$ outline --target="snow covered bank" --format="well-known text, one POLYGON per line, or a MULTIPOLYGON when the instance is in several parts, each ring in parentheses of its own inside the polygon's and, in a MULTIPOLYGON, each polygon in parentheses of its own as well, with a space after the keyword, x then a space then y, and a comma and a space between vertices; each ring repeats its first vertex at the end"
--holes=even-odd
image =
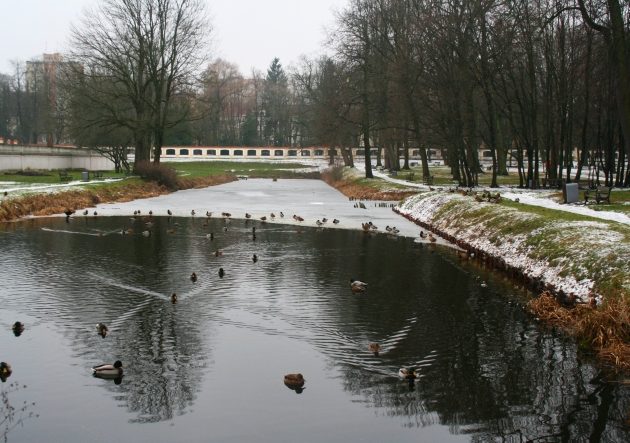
POLYGON ((427 192, 407 199, 397 210, 409 219, 428 227, 464 248, 485 256, 496 265, 512 272, 517 271, 538 289, 548 289, 565 296, 569 301, 574 298, 586 302, 595 297, 614 295, 626 295, 630 293, 630 228, 622 224, 591 220, 571 214, 517 204, 502 204, 479 202, 472 197, 453 192, 427 192))

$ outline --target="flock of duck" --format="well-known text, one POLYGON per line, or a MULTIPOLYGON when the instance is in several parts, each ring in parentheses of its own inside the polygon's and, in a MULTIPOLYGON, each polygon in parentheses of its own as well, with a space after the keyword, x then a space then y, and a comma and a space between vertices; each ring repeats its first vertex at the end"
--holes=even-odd
MULTIPOLYGON (((98 378, 113 379, 117 384, 122 380, 123 372, 123 364, 119 359, 112 363, 107 363, 98 365, 91 368, 93 375, 98 378)), ((305 379, 301 373, 291 373, 284 376, 284 384, 290 389, 299 394, 304 390, 305 379)), ((399 368, 398 376, 412 385, 418 376, 417 372, 412 368, 399 368)), ((148 211, 148 219, 144 218, 144 228, 139 232, 143 237, 151 237, 153 211, 148 211)), ((355 279, 350 279, 350 288, 353 293, 362 293, 367 290, 368 284, 355 279)), ((0 362, 0 377, 3 382, 12 374, 12 368, 8 363, 0 362)), ((272 212, 269 216, 265 215, 258 217, 261 223, 269 221, 275 221, 277 217, 281 219, 286 216, 281 210, 277 215, 272 212)), ((378 232, 378 227, 371 221, 362 223, 362 230, 367 233, 378 232)), ((103 323, 96 323, 97 334, 104 338, 108 335, 110 329, 103 323)), ((382 349, 379 343, 369 343, 368 350, 377 357, 382 349)), ((227 231, 232 213, 222 212, 221 216, 225 221, 224 231, 227 231)), ((421 230, 420 237, 433 243, 437 240, 430 232, 426 234, 421 230)), ((15 335, 20 335, 24 329, 24 325, 17 321, 13 327, 15 335)), ((143 216, 140 210, 135 210, 131 222, 135 225, 143 216)), ((388 234, 397 235, 400 231, 394 226, 388 226, 384 229, 388 234)), ((322 228, 330 221, 326 218, 316 219, 315 225, 322 228)), ((131 235, 136 231, 132 228, 121 229, 121 235, 131 235)), ((68 223, 71 216, 75 214, 75 210, 67 209, 64 213, 68 223)), ((297 222, 303 222, 304 218, 293 213, 292 219, 297 222)), ((178 298, 176 293, 172 293, 169 300, 173 303, 177 303, 178 298)), ((197 276, 194 271, 189 278, 193 283, 197 281, 197 276)), ((245 219, 249 221, 253 218, 252 214, 245 212, 245 219)), ((219 268, 219 277, 223 278, 225 272, 223 268, 219 268)), ((214 240, 214 233, 209 233, 205 236, 210 240, 214 240)), ((252 227, 253 240, 256 240, 256 227, 252 227)), ((365 208, 363 202, 355 203, 355 207, 365 208)), ((212 217, 212 212, 206 211, 205 215, 208 220, 212 217)), ((258 256, 253 253, 252 260, 255 264, 258 260, 258 256)), ((214 254, 218 257, 222 255, 222 251, 217 249, 214 254)), ((190 213, 191 217, 195 217, 198 213, 193 209, 190 213)), ((334 226, 341 222, 335 218, 331 222, 334 226)), ((171 210, 167 209, 168 218, 174 216, 171 210)), ((176 232, 175 227, 166 231, 172 234, 176 232)), ((87 209, 83 211, 83 216, 91 215, 87 209)), ((93 211, 92 215, 96 217, 99 212, 93 211)))

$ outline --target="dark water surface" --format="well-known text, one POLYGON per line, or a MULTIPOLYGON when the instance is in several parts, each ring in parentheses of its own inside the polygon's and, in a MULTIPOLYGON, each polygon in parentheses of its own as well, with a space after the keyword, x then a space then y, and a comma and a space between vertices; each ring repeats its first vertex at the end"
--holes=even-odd
MULTIPOLYGON (((630 434, 624 426, 630 406, 630 389, 608 380, 590 363, 580 359, 573 341, 539 326, 523 312, 518 291, 461 263, 449 251, 418 246, 410 240, 343 230, 320 230, 257 224, 257 240, 252 240, 250 223, 233 221, 224 233, 222 220, 178 219, 155 218, 151 237, 119 234, 133 223, 127 218, 77 218, 67 224, 63 218, 33 220, 0 227, 0 302, 0 360, 11 363, 14 373, 2 386, 11 406, 27 408, 15 417, 38 414, 8 432, 9 442, 103 442, 107 441, 186 442, 273 442, 630 441, 630 434), (89 367, 120 359, 126 369, 121 383, 93 378, 89 367), (283 374, 301 371, 307 381, 301 395, 283 385, 283 374), (401 365, 418 367, 421 378, 412 387, 396 376, 401 365), (352 294, 347 283, 352 276, 369 282, 368 293, 352 294), (106 322, 111 333, 104 339, 96 334, 95 323, 106 322), (15 338, 10 327, 18 319, 27 325, 23 334, 15 338), (379 342, 384 349, 377 358, 367 350, 369 342, 379 342), (179 294, 176 305, 168 301, 171 292, 179 294), (193 271, 200 277, 195 284, 188 278, 193 271), (214 231, 213 242, 205 236, 214 231)), ((146 220, 134 223, 139 233, 146 220)))

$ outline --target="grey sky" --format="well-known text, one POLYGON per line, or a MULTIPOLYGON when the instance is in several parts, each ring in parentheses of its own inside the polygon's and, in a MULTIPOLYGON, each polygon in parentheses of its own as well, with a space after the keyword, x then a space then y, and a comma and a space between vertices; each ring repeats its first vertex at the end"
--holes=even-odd
MULTIPOLYGON (((343 8, 349 0, 206 0, 213 27, 211 58, 220 57, 238 65, 243 75, 249 75, 252 67, 265 72, 273 57, 279 57, 284 67, 296 62, 301 54, 316 55, 322 51, 326 28, 334 24, 333 10, 343 8)), ((45 53, 66 51, 71 24, 78 24, 84 7, 97 4, 98 0, 1 0, 4 11, 0 34, 0 73, 12 74, 11 60, 25 61, 45 53)))

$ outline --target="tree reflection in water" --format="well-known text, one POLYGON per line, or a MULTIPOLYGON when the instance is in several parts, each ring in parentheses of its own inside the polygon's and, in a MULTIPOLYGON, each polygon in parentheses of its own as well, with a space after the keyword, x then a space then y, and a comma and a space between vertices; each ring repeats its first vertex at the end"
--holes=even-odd
MULTIPOLYGON (((102 233, 120 232, 129 219, 93 219, 67 224, 63 220, 30 222, 31 227, 10 227, 17 235, 7 236, 6 249, 14 261, 6 263, 8 284, 17 287, 14 297, 6 301, 8 308, 28 311, 33 317, 52 317, 62 324, 76 354, 86 357, 86 368, 100 362, 121 359, 126 372, 120 386, 108 381, 101 384, 133 413, 132 423, 163 422, 190 410, 202 388, 214 350, 213 331, 229 326, 256 336, 285 338, 310 344, 341 375, 342 385, 353 401, 375 409, 377 416, 397 418, 406 428, 422 428, 438 424, 448 426, 452 433, 470 435, 471 441, 627 441, 630 435, 623 425, 630 403, 630 391, 621 385, 607 382, 594 366, 582 361, 572 340, 539 327, 523 311, 512 289, 495 280, 487 289, 480 286, 473 270, 452 260, 450 252, 420 247, 407 240, 340 230, 304 230, 298 235, 295 229, 271 225, 259 226, 256 243, 251 240, 252 223, 235 222, 223 234, 221 221, 212 219, 207 227, 195 220, 181 219, 177 235, 166 233, 173 220, 155 218, 151 238, 102 233), (347 288, 348 278, 359 275, 371 284, 368 292, 354 295, 347 288), (400 367, 415 367, 421 375, 412 386, 397 376, 400 367), (111 329, 104 340, 93 332, 93 324, 102 321, 111 329), (29 287, 29 299, 17 284, 35 274, 39 276, 29 287), (367 348, 372 341, 382 345, 377 356, 367 348), (178 292, 178 304, 170 304, 169 293, 178 292), (216 275, 220 266, 228 270, 223 280, 216 275), (209 242, 207 232, 222 232, 209 242), (189 278, 193 270, 199 278, 194 283, 189 278), (225 252, 220 258, 213 255, 217 248, 225 252), (251 258, 255 251, 259 260, 253 266, 251 258), (57 231, 76 231, 79 235, 57 231), (36 229, 40 225, 52 231, 36 229)), ((314 368, 298 368, 309 376, 309 387, 300 399, 317 390, 310 382, 314 368)))

